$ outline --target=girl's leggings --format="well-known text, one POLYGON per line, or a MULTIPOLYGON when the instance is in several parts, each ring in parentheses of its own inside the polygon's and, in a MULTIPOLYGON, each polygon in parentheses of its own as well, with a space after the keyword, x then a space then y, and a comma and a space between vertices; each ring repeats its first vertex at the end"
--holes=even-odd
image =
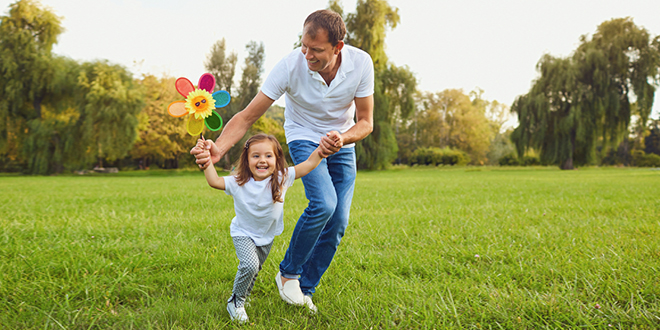
POLYGON ((237 272, 234 283, 232 295, 228 302, 234 301, 236 307, 241 307, 245 304, 245 300, 252 290, 257 276, 271 249, 273 243, 262 246, 256 246, 254 242, 250 237, 244 236, 232 237, 239 263, 237 272))

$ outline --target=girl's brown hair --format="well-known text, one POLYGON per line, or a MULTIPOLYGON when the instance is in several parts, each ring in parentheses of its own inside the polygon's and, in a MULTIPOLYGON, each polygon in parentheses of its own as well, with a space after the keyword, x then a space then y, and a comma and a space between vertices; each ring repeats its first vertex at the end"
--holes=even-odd
POLYGON ((273 136, 260 133, 249 138, 246 142, 243 150, 235 168, 234 175, 239 186, 241 186, 248 182, 253 176, 249 168, 249 163, 248 158, 249 148, 251 144, 266 141, 271 142, 276 159, 275 164, 276 167, 271 177, 271 185, 272 197, 274 202, 283 202, 282 193, 282 189, 287 172, 287 163, 281 146, 278 140, 273 136))

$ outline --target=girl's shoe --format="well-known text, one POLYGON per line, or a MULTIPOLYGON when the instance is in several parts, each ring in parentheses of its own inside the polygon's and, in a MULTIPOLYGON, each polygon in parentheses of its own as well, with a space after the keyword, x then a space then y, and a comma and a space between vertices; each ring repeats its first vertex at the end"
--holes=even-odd
POLYGON ((249 319, 246 312, 244 307, 236 307, 234 301, 230 301, 227 305, 227 310, 229 314, 232 321, 236 320, 240 323, 245 323, 249 321, 249 319))

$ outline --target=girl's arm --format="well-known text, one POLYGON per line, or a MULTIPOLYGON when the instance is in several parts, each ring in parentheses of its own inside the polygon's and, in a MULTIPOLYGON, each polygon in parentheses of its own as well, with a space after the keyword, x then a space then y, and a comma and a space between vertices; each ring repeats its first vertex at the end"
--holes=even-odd
POLYGON ((211 165, 206 167, 204 171, 205 176, 208 183, 211 187, 222 190, 225 190, 225 181, 223 177, 219 177, 215 168, 215 166, 211 165))
POLYGON ((320 152, 320 147, 317 147, 308 158, 307 160, 299 164, 294 166, 295 170, 295 180, 306 175, 317 167, 320 163, 324 157, 321 157, 320 152))

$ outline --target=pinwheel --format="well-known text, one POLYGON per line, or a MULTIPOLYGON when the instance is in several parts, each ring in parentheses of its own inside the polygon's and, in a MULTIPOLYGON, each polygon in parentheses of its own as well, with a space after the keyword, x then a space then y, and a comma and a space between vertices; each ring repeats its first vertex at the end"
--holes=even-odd
POLYGON ((188 115, 186 127, 188 133, 193 136, 201 135, 205 126, 212 131, 217 131, 221 129, 223 124, 222 119, 214 109, 224 107, 229 104, 231 98, 229 92, 222 90, 213 92, 215 85, 215 79, 213 75, 209 73, 204 73, 199 80, 197 88, 187 78, 181 77, 176 80, 175 87, 180 94, 186 98, 184 101, 175 101, 169 104, 167 109, 169 114, 174 117, 181 117, 188 115))

